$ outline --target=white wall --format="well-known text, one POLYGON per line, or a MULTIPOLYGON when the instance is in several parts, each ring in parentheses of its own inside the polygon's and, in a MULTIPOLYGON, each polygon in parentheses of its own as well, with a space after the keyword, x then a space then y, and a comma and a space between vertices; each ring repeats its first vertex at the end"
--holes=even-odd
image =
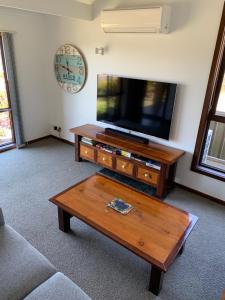
POLYGON ((63 127, 62 137, 73 141, 73 137, 69 132, 69 128, 88 123, 95 123, 96 117, 96 74, 101 73, 109 73, 125 76, 175 82, 179 84, 178 94, 172 128, 171 140, 167 142, 156 138, 158 142, 186 150, 186 155, 179 161, 176 180, 180 183, 215 197, 225 200, 225 188, 224 183, 190 171, 190 166, 199 124, 210 69, 224 0, 173 0, 162 1, 172 5, 172 31, 169 35, 147 34, 104 34, 100 27, 99 13, 107 2, 108 7, 124 6, 125 7, 151 3, 151 1, 123 0, 96 0, 93 13, 94 21, 87 21, 75 20, 51 16, 42 17, 38 15, 25 13, 19 13, 13 10, 8 15, 2 14, 0 8, 1 26, 14 29, 19 32, 15 37, 17 57, 17 64, 20 75, 20 89, 25 130, 27 139, 38 137, 48 132, 54 133, 51 126, 56 125, 63 127), (87 61, 88 69, 88 78, 84 89, 76 95, 70 95, 63 92, 59 87, 55 79, 53 65, 54 55, 58 47, 67 42, 72 43, 81 49, 87 61), (104 46, 108 49, 104 56, 95 56, 95 46, 104 46))
POLYGON ((0 30, 6 29, 14 32, 13 36, 18 82, 20 100, 25 138, 26 141, 34 139, 48 134, 48 114, 46 97, 45 78, 45 70, 44 72, 45 65, 46 37, 45 23, 44 25, 45 16, 38 14, 26 13, 21 11, 4 8, 0 8, 0 30))
MULTIPOLYGON (((177 82, 179 86, 177 101, 172 128, 171 139, 168 143, 159 139, 153 139, 165 144, 186 150, 186 154, 179 162, 177 172, 176 181, 182 184, 221 199, 225 200, 225 188, 224 183, 190 171, 190 166, 200 119, 213 54, 220 20, 222 12, 223 0, 195 0, 163 1, 172 5, 172 31, 169 35, 133 34, 104 34, 100 27, 99 12, 106 1, 98 0, 94 7, 94 14, 95 18, 92 22, 63 19, 51 17, 46 19, 47 25, 51 39, 48 49, 48 59, 46 71, 49 79, 48 97, 51 103, 50 108, 51 112, 50 121, 51 125, 60 125, 63 129, 62 136, 72 141, 74 137, 67 131, 72 127, 87 123, 94 123, 96 119, 96 74, 101 73, 107 73, 138 78, 152 79, 173 82, 177 82), (79 93, 73 96, 65 93, 58 87, 54 77, 52 63, 54 54, 58 46, 68 41, 79 47, 85 55, 88 66, 88 79, 84 89, 79 93), (105 56, 97 56, 94 52, 96 46, 103 46, 107 48, 105 56)), ((136 1, 129 0, 125 1, 108 1, 108 7, 135 5, 136 1)), ((152 1, 143 1, 143 5, 152 1)))

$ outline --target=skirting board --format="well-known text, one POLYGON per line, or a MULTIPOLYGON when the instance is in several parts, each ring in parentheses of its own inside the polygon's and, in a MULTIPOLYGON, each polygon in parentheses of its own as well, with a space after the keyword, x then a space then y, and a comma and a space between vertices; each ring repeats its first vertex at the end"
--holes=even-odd
POLYGON ((63 142, 70 145, 74 146, 75 143, 62 138, 52 135, 49 136, 52 138, 54 138, 63 142))
POLYGON ((74 145, 74 143, 62 138, 52 135, 49 135, 45 136, 32 140, 26 142, 26 144, 31 144, 48 138, 53 138, 61 141, 67 144, 75 146, 74 145))
POLYGON ((208 199, 212 201, 225 206, 225 201, 224 201, 220 199, 209 195, 196 190, 183 185, 178 183, 175 183, 175 185, 185 190, 193 193, 200 196, 208 199))
MULTIPOLYGON (((178 183, 175 183, 175 185, 183 189, 198 195, 202 197, 206 198, 212 201, 225 206, 225 201, 222 200, 203 193, 194 189, 188 187, 178 183)), ((25 144, 31 144, 39 141, 45 139, 49 138, 53 138, 70 145, 74 146, 74 143, 59 137, 52 135, 48 135, 34 140, 29 141, 25 144)))
POLYGON ((36 139, 31 140, 26 142, 27 145, 38 142, 40 141, 51 137, 51 135, 46 135, 48 136, 44 136, 36 139))

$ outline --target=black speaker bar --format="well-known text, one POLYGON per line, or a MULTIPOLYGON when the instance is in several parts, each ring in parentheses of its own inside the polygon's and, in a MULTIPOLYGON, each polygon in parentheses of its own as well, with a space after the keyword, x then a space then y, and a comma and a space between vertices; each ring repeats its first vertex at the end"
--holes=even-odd
POLYGON ((113 135, 126 138, 139 143, 144 144, 148 144, 149 142, 149 140, 147 138, 141 137, 128 133, 114 129, 110 128, 105 128, 105 133, 109 135, 113 135))

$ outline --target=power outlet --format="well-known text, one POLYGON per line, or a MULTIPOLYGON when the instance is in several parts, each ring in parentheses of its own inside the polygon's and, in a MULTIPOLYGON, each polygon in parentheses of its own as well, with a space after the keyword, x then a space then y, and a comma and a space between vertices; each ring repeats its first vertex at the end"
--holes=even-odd
POLYGON ((53 129, 58 132, 61 132, 61 127, 59 126, 53 126, 53 129))

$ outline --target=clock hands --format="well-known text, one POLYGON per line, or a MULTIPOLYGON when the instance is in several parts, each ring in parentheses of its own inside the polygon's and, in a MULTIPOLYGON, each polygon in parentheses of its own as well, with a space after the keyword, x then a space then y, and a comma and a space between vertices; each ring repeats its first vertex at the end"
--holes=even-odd
POLYGON ((68 64, 67 63, 67 67, 62 65, 60 66, 69 72, 68 73, 69 76, 69 73, 74 73, 68 68, 68 64))
POLYGON ((69 63, 67 59, 66 62, 68 74, 68 77, 70 72, 69 69, 69 63))

